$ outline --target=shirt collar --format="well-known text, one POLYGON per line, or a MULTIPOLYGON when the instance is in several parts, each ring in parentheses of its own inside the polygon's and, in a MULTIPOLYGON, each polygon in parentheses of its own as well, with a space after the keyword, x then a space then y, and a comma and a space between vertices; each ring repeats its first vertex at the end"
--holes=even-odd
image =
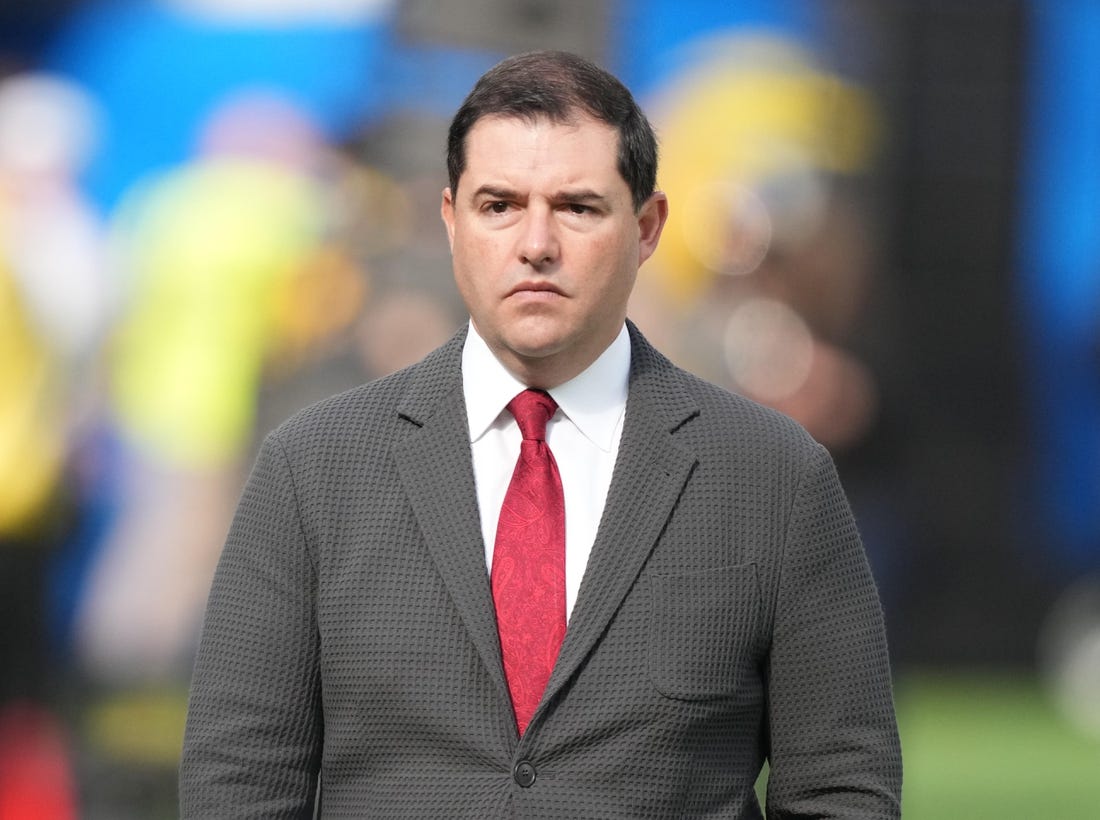
MULTIPOLYGON (((616 338, 592 365, 576 377, 549 391, 563 413, 583 435, 604 451, 611 451, 618 422, 625 410, 628 388, 630 360, 630 342, 625 323, 616 338)), ((487 432, 512 398, 526 387, 500 364, 471 321, 462 354, 463 387, 471 442, 476 441, 487 432)))

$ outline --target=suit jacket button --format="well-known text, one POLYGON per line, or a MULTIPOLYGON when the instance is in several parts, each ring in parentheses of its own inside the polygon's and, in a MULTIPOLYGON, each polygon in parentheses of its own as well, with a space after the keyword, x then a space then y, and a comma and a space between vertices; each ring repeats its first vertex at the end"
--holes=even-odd
POLYGON ((536 771, 533 765, 527 761, 520 761, 514 768, 513 774, 515 782, 520 786, 524 788, 529 788, 535 782, 536 776, 536 771))

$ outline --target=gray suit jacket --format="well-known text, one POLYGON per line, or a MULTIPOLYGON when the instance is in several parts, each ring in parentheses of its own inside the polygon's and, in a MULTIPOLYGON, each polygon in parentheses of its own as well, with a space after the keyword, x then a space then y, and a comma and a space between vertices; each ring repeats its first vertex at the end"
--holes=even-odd
POLYGON ((623 435, 606 507, 557 665, 528 731, 518 739, 502 669, 476 500, 460 373, 463 332, 415 366, 308 408, 267 437, 241 501, 212 588, 192 688, 181 775, 181 803, 184 818, 310 818, 319 787, 322 817, 427 818, 760 818, 753 786, 764 760, 770 761, 769 817, 891 818, 899 816, 901 766, 881 608, 856 528, 828 454, 789 419, 682 372, 653 349, 631 325, 632 366, 623 435))

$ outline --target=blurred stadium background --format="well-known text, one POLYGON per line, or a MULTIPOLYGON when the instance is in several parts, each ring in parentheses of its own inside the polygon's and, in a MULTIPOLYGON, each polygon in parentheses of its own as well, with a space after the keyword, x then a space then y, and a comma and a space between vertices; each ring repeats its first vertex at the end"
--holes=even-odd
POLYGON ((1090 0, 586 0, 40 0, 0 3, 0 820, 175 817, 175 778, 191 658, 211 568, 259 437, 296 408, 419 358, 463 322, 438 214, 445 124, 474 79, 503 55, 542 46, 572 49, 601 60, 634 89, 659 129, 672 217, 660 254, 644 268, 632 315, 681 364, 795 416, 833 451, 852 499, 887 609, 906 764, 906 818, 1100 818, 1100 93, 1100 4, 1090 0))

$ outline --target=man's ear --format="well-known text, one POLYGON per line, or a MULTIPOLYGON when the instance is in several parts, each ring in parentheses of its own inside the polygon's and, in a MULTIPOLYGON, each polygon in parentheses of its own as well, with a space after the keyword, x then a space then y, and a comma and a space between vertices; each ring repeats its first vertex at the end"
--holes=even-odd
POLYGON ((449 244, 453 252, 455 221, 455 217, 453 196, 450 187, 445 187, 442 192, 441 212, 441 216, 447 231, 449 244))
POLYGON ((647 260, 657 248, 661 234, 668 217, 668 203, 667 196, 661 191, 655 191, 643 205, 637 216, 639 228, 639 266, 647 260))

